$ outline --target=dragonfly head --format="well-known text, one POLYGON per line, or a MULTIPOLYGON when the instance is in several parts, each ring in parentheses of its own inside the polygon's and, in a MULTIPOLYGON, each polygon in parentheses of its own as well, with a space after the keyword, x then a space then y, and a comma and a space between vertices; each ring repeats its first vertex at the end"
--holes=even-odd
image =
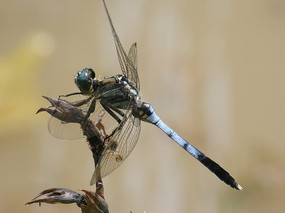
POLYGON ((89 93, 93 92, 93 81, 95 78, 95 72, 90 68, 84 68, 84 69, 76 74, 75 79, 75 83, 80 90, 83 94, 91 94, 89 93))

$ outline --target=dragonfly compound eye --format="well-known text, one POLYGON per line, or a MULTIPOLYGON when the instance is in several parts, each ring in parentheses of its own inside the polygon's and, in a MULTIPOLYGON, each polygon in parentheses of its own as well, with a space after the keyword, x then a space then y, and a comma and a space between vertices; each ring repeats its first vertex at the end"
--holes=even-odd
POLYGON ((80 73, 79 71, 75 77, 75 82, 77 86, 83 94, 90 94, 88 93, 92 92, 92 84, 93 80, 95 77, 95 72, 90 68, 84 68, 80 73))

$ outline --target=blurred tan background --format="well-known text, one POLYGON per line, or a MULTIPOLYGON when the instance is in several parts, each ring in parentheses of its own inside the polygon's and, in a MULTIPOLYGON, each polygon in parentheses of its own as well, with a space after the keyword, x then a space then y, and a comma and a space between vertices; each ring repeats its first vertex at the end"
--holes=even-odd
MULTIPOLYGON (((138 42, 138 59, 142 98, 152 104, 162 119, 182 136, 229 171, 245 189, 239 192, 227 186, 155 127, 144 123, 138 145, 124 164, 104 179, 105 195, 111 212, 124 213, 132 211, 139 213, 144 211, 156 213, 189 212, 248 213, 284 212, 285 168, 284 164, 285 90, 284 82, 285 76, 285 1, 279 0, 226 1, 114 0, 106 0, 116 29, 127 51, 133 42, 138 42)), ((80 212, 76 205, 33 205, 27 207, 23 205, 44 189, 55 187, 63 187, 75 190, 95 190, 88 185, 94 168, 93 160, 84 140, 71 141, 56 139, 49 134, 47 127, 48 114, 34 115, 38 108, 49 105, 40 95, 53 97, 77 91, 73 81, 76 72, 87 66, 93 67, 100 77, 121 73, 110 29, 101 0, 59 0, 41 1, 31 0, 21 1, 0 1, 0 172, 0 212, 80 212)))

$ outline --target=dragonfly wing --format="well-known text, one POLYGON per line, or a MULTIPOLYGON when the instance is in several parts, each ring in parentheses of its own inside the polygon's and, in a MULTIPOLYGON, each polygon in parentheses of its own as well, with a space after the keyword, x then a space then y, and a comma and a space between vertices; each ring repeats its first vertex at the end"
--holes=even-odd
POLYGON ((82 132, 80 124, 76 123, 67 123, 60 120, 52 116, 51 116, 48 123, 48 127, 50 134, 57 138, 64 139, 78 139, 83 137, 83 132, 82 132))
POLYGON ((140 90, 140 86, 139 77, 137 71, 137 46, 135 42, 131 47, 128 54, 127 63, 127 68, 128 66, 127 72, 127 76, 130 81, 134 83, 138 91, 140 90))
POLYGON ((132 110, 128 110, 127 114, 124 117, 124 121, 123 119, 120 126, 119 124, 119 128, 110 139, 104 151, 100 161, 96 168, 94 173, 90 184, 92 185, 102 177, 106 176, 122 164, 125 159, 127 158, 134 148, 137 143, 139 137, 140 131, 140 120, 132 115, 132 110))
POLYGON ((139 84, 139 80, 137 72, 137 52, 136 43, 134 43, 130 49, 128 57, 126 54, 118 36, 113 25, 112 20, 110 16, 104 0, 103 1, 104 5, 111 28, 116 48, 118 58, 123 75, 125 75, 129 80, 135 84, 137 89, 139 90, 140 85, 139 84))
POLYGON ((51 114, 48 124, 48 128, 50 133, 55 137, 63 139, 78 139, 83 137, 83 133, 82 128, 80 123, 86 115, 92 101, 92 100, 96 100, 95 111, 90 115, 89 119, 93 121, 96 119, 99 113, 102 109, 102 107, 98 100, 94 98, 87 102, 85 102, 79 106, 76 105, 84 100, 81 95, 81 100, 71 101, 69 100, 62 100, 53 102, 53 106, 54 110, 51 114), (60 114, 60 116, 56 115, 60 114))
POLYGON ((84 104, 79 108, 75 110, 74 111, 75 107, 72 105, 76 105, 79 102, 87 98, 81 95, 75 95, 73 96, 69 96, 68 98, 64 99, 60 99, 56 101, 52 104, 54 111, 51 115, 51 116, 48 122, 48 127, 50 134, 54 136, 55 137, 62 139, 78 139, 83 137, 83 132, 82 132, 80 123, 71 122, 70 123, 69 118, 79 116, 79 114, 83 115, 85 110, 86 112, 89 107, 90 103, 88 102, 84 104), (56 113, 62 114, 61 119, 57 118, 56 113), (64 103, 66 104, 61 104, 64 103))
POLYGON ((108 20, 110 24, 114 40, 116 48, 119 61, 123 75, 127 76, 126 58, 127 58, 126 54, 122 46, 118 36, 113 25, 112 20, 110 16, 107 8, 106 5, 105 1, 103 0, 104 7, 108 18, 108 20))

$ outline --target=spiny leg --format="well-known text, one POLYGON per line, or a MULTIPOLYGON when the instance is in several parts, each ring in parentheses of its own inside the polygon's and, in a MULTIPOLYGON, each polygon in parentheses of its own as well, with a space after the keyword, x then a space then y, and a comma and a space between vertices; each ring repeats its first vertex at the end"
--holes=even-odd
MULTIPOLYGON (((104 109, 104 111, 105 109, 107 113, 108 112, 110 116, 112 116, 118 123, 119 124, 121 123, 121 119, 114 113, 110 107, 111 106, 108 106, 101 102, 101 104, 104 109)), ((115 132, 117 131, 119 127, 116 127, 112 132, 111 134, 106 137, 104 141, 105 141, 114 135, 115 132)), ((116 108, 118 111, 120 110, 116 108)), ((123 112, 119 113, 120 114, 123 112)))
MULTIPOLYGON (((105 141, 114 135, 116 131, 118 131, 122 126, 122 122, 120 118, 112 111, 115 111, 116 112, 124 118, 125 114, 122 110, 118 109, 118 108, 111 105, 108 105, 108 106, 104 103, 106 100, 104 102, 102 101, 100 102, 104 109, 118 122, 119 126, 114 129, 111 134, 106 137, 105 140, 105 141)), ((110 101, 114 103, 113 104, 120 102, 120 100, 116 100, 116 102, 112 101, 110 101)), ((124 120, 123 121, 124 123, 124 120)))
POLYGON ((113 106, 116 104, 126 101, 127 100, 120 98, 122 99, 119 99, 111 97, 111 98, 100 99, 102 100, 100 102, 101 104, 108 113, 119 123, 122 121, 120 120, 122 119, 118 118, 118 116, 113 112, 114 111, 117 113, 122 117, 126 116, 125 115, 125 113, 117 107, 113 106), (111 110, 112 110, 113 110, 112 112, 111 110))
POLYGON ((121 110, 116 107, 115 107, 111 105, 107 106, 114 111, 116 112, 123 117, 125 116, 125 113, 121 110))
POLYGON ((59 95, 58 99, 61 100, 62 97, 67 97, 75 95, 82 95, 82 92, 73 92, 75 93, 71 93, 66 95, 59 95))
POLYGON ((61 100, 66 102, 70 104, 75 107, 78 107, 83 105, 87 103, 93 98, 95 97, 92 95, 87 98, 80 101, 74 103, 70 103, 69 101, 62 99, 62 97, 67 97, 75 95, 81 95, 84 93, 80 92, 74 92, 76 93, 72 93, 65 95, 59 95, 58 100, 61 100))
POLYGON ((94 98, 91 103, 90 107, 89 107, 85 117, 84 118, 83 123, 85 123, 91 114, 95 111, 96 105, 96 98, 94 98))
POLYGON ((101 104, 106 111, 119 123, 121 123, 121 119, 110 109, 110 107, 101 102, 101 104))

